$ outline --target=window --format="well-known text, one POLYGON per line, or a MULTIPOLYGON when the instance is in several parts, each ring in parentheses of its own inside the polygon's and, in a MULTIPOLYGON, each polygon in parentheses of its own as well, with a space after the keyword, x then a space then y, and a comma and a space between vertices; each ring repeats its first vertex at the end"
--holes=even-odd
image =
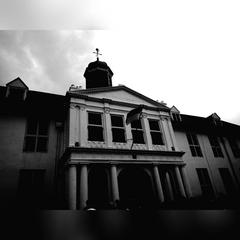
POLYGON ((181 117, 179 113, 172 113, 172 120, 178 122, 182 121, 181 120, 181 117))
POLYGON ((136 120, 132 122, 131 123, 131 127, 132 131, 131 129, 133 139, 133 143, 145 144, 143 143, 145 143, 144 139, 142 126, 141 121, 142 120, 136 120))
POLYGON ((18 195, 23 204, 29 204, 41 206, 43 204, 44 192, 44 184, 45 170, 43 169, 20 169, 19 174, 18 195))
POLYGON ((102 113, 97 113, 89 112, 88 115, 88 140, 91 141, 104 141, 103 134, 102 113))
POLYGON ((206 168, 200 168, 196 169, 200 184, 202 192, 202 195, 207 198, 210 198, 214 196, 214 193, 210 178, 208 172, 206 168))
POLYGON ((24 100, 24 95, 25 89, 20 88, 16 88, 13 87, 9 88, 9 98, 16 101, 23 100, 24 100))
POLYGON ((235 157, 240 157, 240 149, 237 144, 237 140, 232 138, 230 139, 229 140, 230 146, 235 157))
POLYGON ((164 145, 162 137, 162 134, 160 129, 159 122, 160 121, 156 120, 149 119, 149 124, 150 132, 152 140, 152 144, 155 145, 164 145))
POLYGON ((208 136, 212 149, 213 153, 215 157, 223 157, 223 153, 222 152, 221 147, 218 140, 216 136, 208 136))
POLYGON ((219 168, 219 171, 224 185, 225 189, 228 194, 233 194, 235 189, 235 187, 233 181, 233 180, 229 171, 228 168, 219 168))
POLYGON ((203 156, 202 153, 198 140, 196 134, 192 134, 188 133, 186 134, 187 136, 187 138, 191 152, 192 156, 196 157, 197 156, 201 157, 203 156))
POLYGON ((47 152, 48 134, 49 121, 45 119, 40 119, 38 120, 34 118, 29 118, 27 122, 26 132, 24 144, 24 151, 29 152, 47 152))
POLYGON ((121 116, 115 115, 111 115, 112 132, 112 141, 115 142, 126 142, 125 133, 125 129, 123 123, 123 117, 121 116))

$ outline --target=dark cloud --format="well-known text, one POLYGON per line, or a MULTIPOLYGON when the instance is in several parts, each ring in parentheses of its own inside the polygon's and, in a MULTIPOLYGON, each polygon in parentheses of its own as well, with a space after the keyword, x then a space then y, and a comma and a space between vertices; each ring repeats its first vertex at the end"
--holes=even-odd
POLYGON ((18 76, 32 89, 42 91, 58 92, 64 93, 72 83, 78 85, 83 84, 83 73, 86 67, 86 62, 89 62, 91 57, 91 53, 94 48, 91 41, 94 34, 92 31, 0 31, 0 83, 3 85, 18 76))

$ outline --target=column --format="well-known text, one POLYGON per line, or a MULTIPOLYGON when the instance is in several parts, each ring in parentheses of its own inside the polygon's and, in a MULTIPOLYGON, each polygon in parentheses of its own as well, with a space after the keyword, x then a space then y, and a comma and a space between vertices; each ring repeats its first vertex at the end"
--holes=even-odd
POLYGON ((183 181, 185 188, 186 194, 188 198, 191 198, 192 195, 191 190, 187 176, 185 169, 185 168, 183 165, 181 168, 180 166, 180 171, 183 181))
POLYGON ((176 167, 173 169, 175 169, 175 173, 177 178, 179 188, 181 195, 182 196, 186 198, 186 196, 183 184, 180 173, 178 166, 174 166, 176 167))
POLYGON ((154 172, 154 177, 157 189, 157 191, 158 197, 161 202, 164 202, 164 196, 162 187, 160 179, 159 170, 158 172, 158 167, 156 164, 153 168, 154 172))
POLYGON ((117 170, 115 165, 111 165, 111 182, 112 188, 113 200, 115 204, 116 200, 119 200, 119 192, 118 183, 117 174, 117 170))
POLYGON ((76 208, 76 203, 77 197, 76 199, 77 187, 77 170, 75 165, 70 165, 68 169, 68 208, 71 210, 75 210, 76 208))
POLYGON ((80 172, 80 199, 79 197, 80 201, 80 209, 84 209, 85 206, 86 208, 86 202, 88 199, 88 174, 87 165, 81 165, 80 172))
POLYGON ((170 200, 174 200, 174 196, 172 187, 169 174, 170 173, 166 172, 166 181, 169 194, 170 200))
POLYGON ((147 117, 147 114, 143 113, 142 116, 142 121, 143 127, 145 138, 145 140, 148 150, 152 150, 152 148, 153 150, 151 137, 149 125, 147 117))
POLYGON ((69 131, 69 144, 67 145, 71 146, 75 146, 75 142, 76 136, 75 138, 76 133, 75 131, 75 127, 76 121, 75 123, 76 117, 75 105, 74 104, 70 104, 69 111, 69 121, 68 125, 69 131))

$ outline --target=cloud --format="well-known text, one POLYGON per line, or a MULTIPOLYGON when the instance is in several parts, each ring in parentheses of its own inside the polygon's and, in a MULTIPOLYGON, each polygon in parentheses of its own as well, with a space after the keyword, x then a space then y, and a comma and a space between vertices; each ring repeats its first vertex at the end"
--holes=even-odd
POLYGON ((3 29, 69 29, 101 29, 107 26, 107 17, 108 15, 105 7, 102 6, 107 6, 106 0, 97 1, 95 0, 83 0, 79 1, 73 0, 26 0, 17 1, 13 0, 3 1, 5 0, 0 0, 0 28, 3 29))
POLYGON ((86 67, 86 62, 90 61, 91 53, 94 48, 92 45, 93 32, 89 31, 0 31, 0 81, 2 86, 18 76, 33 90, 42 91, 46 91, 64 94, 65 92, 72 83, 78 85, 83 84, 83 74, 86 67))

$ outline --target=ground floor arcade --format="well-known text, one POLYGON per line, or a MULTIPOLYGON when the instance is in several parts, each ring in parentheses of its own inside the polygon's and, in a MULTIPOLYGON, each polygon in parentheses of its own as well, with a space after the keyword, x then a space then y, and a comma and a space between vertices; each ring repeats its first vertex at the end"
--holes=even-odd
POLYGON ((71 164, 71 163, 66 166, 66 196, 69 209, 84 209, 88 207, 99 209, 109 208, 111 206, 117 208, 129 208, 133 207, 137 208, 150 208, 154 206, 165 202, 172 201, 183 198, 189 198, 191 193, 185 170, 183 163, 145 163, 137 162, 133 163, 95 162, 88 163, 80 161, 77 163, 71 164))

